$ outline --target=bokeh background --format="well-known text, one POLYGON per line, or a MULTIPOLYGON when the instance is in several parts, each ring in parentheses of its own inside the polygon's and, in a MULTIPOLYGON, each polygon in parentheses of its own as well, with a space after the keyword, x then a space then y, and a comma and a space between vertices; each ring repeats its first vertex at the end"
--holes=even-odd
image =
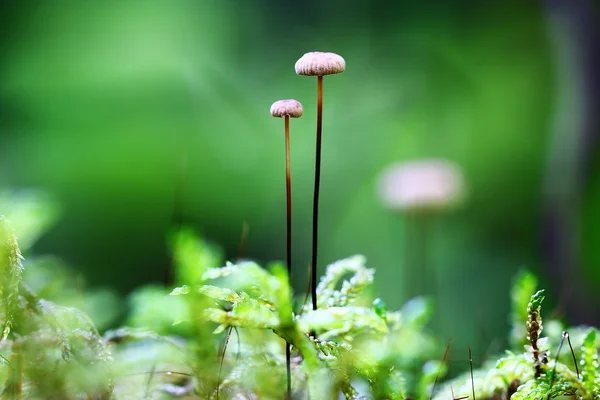
POLYGON ((310 255, 317 79, 296 76, 293 65, 305 51, 336 51, 346 59, 347 71, 325 79, 319 271, 336 259, 361 253, 376 270, 377 291, 392 309, 407 300, 402 280, 421 271, 410 265, 405 215, 385 209, 377 195, 378 175, 392 162, 424 158, 447 158, 462 167, 469 190, 464 206, 437 215, 428 242, 428 261, 435 273, 436 328, 442 337, 469 344, 480 354, 501 348, 508 328, 509 288, 513 274, 524 266, 535 271, 551 294, 550 309, 574 323, 600 323, 600 180, 597 145, 598 66, 597 3, 579 0, 481 2, 477 1, 320 1, 232 0, 83 2, 46 0, 34 2, 2 2, 0 27, 0 188, 15 190, 41 189, 52 201, 56 221, 25 254, 54 254, 84 277, 92 288, 106 288, 124 296, 149 281, 161 284, 169 258, 166 235, 174 223, 189 225, 223 248, 230 260, 237 259, 243 222, 250 227, 244 255, 262 262, 285 259, 285 202, 283 122, 268 115, 272 101, 294 97, 304 104, 305 116, 291 122, 295 288, 303 294, 310 255))

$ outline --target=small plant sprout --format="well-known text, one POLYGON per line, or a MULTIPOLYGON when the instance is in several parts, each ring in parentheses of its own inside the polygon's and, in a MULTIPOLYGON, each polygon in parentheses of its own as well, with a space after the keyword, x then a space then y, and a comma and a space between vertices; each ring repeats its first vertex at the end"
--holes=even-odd
POLYGON ((473 374, 473 365, 472 352, 470 346, 468 346, 469 360, 470 374, 471 380, 471 384, 473 400, 476 400, 475 391, 474 379, 473 374))
POLYGON ((406 233, 404 251, 406 255, 405 267, 419 272, 407 275, 412 279, 405 279, 407 285, 406 289, 408 297, 423 294, 427 288, 433 288, 432 292, 436 291, 436 278, 434 272, 429 264, 428 256, 432 251, 430 241, 435 218, 443 211, 458 203, 464 198, 465 186, 463 176, 458 166, 448 160, 440 159, 424 159, 411 161, 395 163, 384 170, 379 181, 379 197, 385 207, 395 212, 401 212, 405 218, 406 233))
POLYGON ((322 125, 322 106, 323 76, 332 74, 336 74, 344 72, 346 65, 345 60, 340 56, 334 53, 326 52, 310 52, 303 55, 295 64, 295 70, 298 75, 311 76, 318 76, 317 87, 318 91, 317 100, 317 119, 315 177, 313 208, 313 232, 311 266, 311 275, 313 278, 311 282, 311 290, 313 310, 317 309, 316 281, 317 271, 318 224, 319 189, 320 181, 321 147, 322 125))
MULTIPOLYGON (((291 256, 291 187, 290 164, 290 149, 289 126, 289 118, 299 118, 303 113, 303 108, 300 102, 292 99, 276 101, 271 107, 270 112, 273 117, 285 117, 285 142, 286 164, 286 187, 287 209, 287 227, 286 256, 288 276, 291 284, 292 265, 291 256)), ((287 381, 287 398, 291 399, 291 348, 289 342, 286 342, 286 359, 287 381)))
MULTIPOLYGON (((431 390, 430 400, 432 400, 435 392, 435 388, 438 382, 439 377, 443 367, 447 360, 447 359, 450 349, 452 342, 452 338, 450 338, 447 343, 443 357, 439 368, 436 374, 431 390)), ((454 399, 454 393, 452 393, 453 397, 454 399)))
POLYGON ((526 323, 527 333, 527 339, 529 344, 525 346, 528 355, 531 359, 535 368, 535 377, 537 378, 543 373, 543 366, 548 363, 548 350, 545 348, 547 343, 547 338, 541 338, 541 335, 543 327, 541 316, 541 305, 544 299, 545 299, 544 290, 540 290, 532 296, 528 306, 528 318, 526 323))

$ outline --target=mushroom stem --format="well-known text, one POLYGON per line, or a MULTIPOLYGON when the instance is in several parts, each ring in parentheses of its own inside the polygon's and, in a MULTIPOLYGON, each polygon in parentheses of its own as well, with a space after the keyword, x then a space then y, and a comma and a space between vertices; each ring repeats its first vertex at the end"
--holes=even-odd
POLYGON ((311 291, 313 311, 317 309, 317 295, 316 291, 317 283, 317 255, 318 233, 318 219, 319 197, 320 176, 321 154, 322 119, 322 96, 323 76, 318 76, 317 132, 316 147, 315 180, 313 206, 313 237, 312 246, 311 277, 312 275, 311 291))
POLYGON ((286 399, 290 400, 292 399, 291 378, 291 346, 288 341, 287 343, 286 341, 286 365, 287 387, 287 395, 286 399))
POLYGON ((406 236, 406 247, 405 251, 408 257, 408 261, 406 266, 409 276, 406 280, 407 286, 407 293, 410 298, 421 295, 431 295, 435 294, 435 280, 433 279, 430 262, 430 230, 428 216, 424 212, 417 210, 410 210, 406 218, 407 229, 406 236))
MULTIPOLYGON (((177 181, 174 190, 173 202, 171 218, 171 225, 176 232, 180 231, 184 223, 183 212, 183 205, 184 195, 187 177, 188 154, 186 149, 182 146, 182 156, 180 160, 179 170, 177 172, 177 181)), ((171 287, 174 283, 176 271, 175 255, 171 254, 169 261, 165 268, 163 278, 163 283, 165 288, 171 287)))
POLYGON ((291 258, 291 189, 290 166, 290 149, 289 126, 289 116, 285 115, 285 140, 286 162, 286 186, 287 208, 287 264, 288 276, 291 284, 292 265, 291 258))
MULTIPOLYGON (((285 140, 286 162, 286 186, 287 208, 287 267, 289 283, 291 287, 292 264, 291 259, 291 189, 290 168, 290 150, 289 127, 289 116, 285 115, 285 140)), ((291 348, 290 343, 286 341, 286 364, 287 386, 287 399, 291 400, 291 348)))

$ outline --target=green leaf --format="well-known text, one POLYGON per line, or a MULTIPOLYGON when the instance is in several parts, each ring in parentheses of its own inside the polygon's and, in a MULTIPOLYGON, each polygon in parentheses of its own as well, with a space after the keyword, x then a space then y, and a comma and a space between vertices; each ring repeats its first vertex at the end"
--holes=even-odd
POLYGON ((581 382, 590 393, 600 392, 599 378, 600 374, 598 359, 598 351, 596 347, 596 340, 597 332, 595 328, 590 328, 584 339, 581 350, 581 382))
POLYGON ((407 327, 420 328, 424 327, 430 319, 434 311, 433 301, 429 298, 425 297, 415 297, 406 302, 400 311, 402 325, 407 327))
POLYGON ((185 335, 190 333, 188 328, 184 323, 175 328, 172 320, 185 321, 190 321, 190 311, 186 303, 187 299, 182 297, 168 296, 166 290, 161 286, 152 286, 148 285, 140 288, 135 291, 129 296, 128 301, 130 312, 126 321, 126 325, 134 327, 146 328, 163 335, 172 334, 185 335))
POLYGON ((240 299, 240 295, 238 295, 234 290, 219 287, 210 285, 203 285, 198 289, 198 293, 205 295, 214 300, 220 301, 224 301, 234 303, 240 299))
POLYGON ((340 307, 352 304, 361 293, 373 283, 374 270, 365 267, 366 259, 364 256, 355 256, 340 260, 328 266, 326 272, 317 287, 317 296, 319 307, 340 307), (340 290, 336 290, 337 285, 348 272, 354 274, 350 279, 342 281, 340 290))
POLYGON ((18 305, 19 299, 19 287, 22 277, 23 268, 22 263, 22 258, 16 236, 5 217, 0 214, 0 301, 2 302, 1 317, 4 323, 1 335, 2 342, 7 339, 13 325, 16 314, 19 313, 18 305))
POLYGON ((520 386, 516 392, 511 396, 511 400, 520 400, 543 399, 549 397, 550 388, 549 383, 541 380, 536 379, 534 380, 530 380, 524 384, 520 386))
POLYGON ((297 323, 301 330, 305 332, 315 332, 320 340, 330 340, 356 336, 364 331, 369 331, 378 334, 384 334, 388 332, 387 324, 371 309, 363 307, 331 307, 323 309, 312 310, 305 313, 297 318, 297 323))
POLYGON ((190 287, 186 285, 182 285, 184 286, 174 288, 169 295, 172 296, 185 295, 190 293, 190 287))
POLYGON ((293 308, 291 290, 289 283, 289 278, 286 267, 282 264, 275 264, 271 266, 271 273, 274 279, 270 279, 267 281, 273 285, 270 289, 274 294, 274 298, 278 313, 280 324, 290 326, 293 322, 293 308))
POLYGON ((531 314, 533 312, 539 312, 542 303, 545 298, 545 291, 546 290, 542 289, 538 291, 532 296, 528 305, 528 314, 531 314))
POLYGON ((526 347, 527 353, 533 361, 536 371, 536 377, 540 376, 547 362, 547 352, 543 345, 547 339, 541 339, 541 335, 543 328, 541 313, 541 305, 545 297, 543 289, 532 295, 527 308, 527 313, 528 315, 526 323, 527 335, 527 339, 529 343, 526 347))
POLYGON ((431 390, 434 383, 436 379, 441 379, 446 375, 448 368, 445 362, 440 361, 436 360, 431 360, 433 361, 429 361, 422 367, 421 376, 419 380, 419 397, 425 399, 430 397, 431 390))
POLYGON ((227 289, 209 286, 204 286, 200 289, 205 293, 215 299, 232 302, 231 310, 227 311, 222 309, 210 308, 204 310, 204 318, 221 325, 215 333, 219 333, 227 327, 234 326, 247 328, 270 329, 276 329, 279 324, 279 320, 275 312, 270 308, 257 300, 252 298, 247 294, 243 292, 238 294, 227 289))
POLYGON ((376 314, 385 321, 387 322, 387 308, 385 303, 382 299, 378 298, 375 298, 373 302, 373 308, 376 314))
POLYGON ((169 241, 175 264, 175 282, 188 285, 202 283, 203 279, 203 275, 208 268, 222 265, 223 261, 222 251, 217 247, 205 241, 193 230, 188 227, 184 227, 171 233, 169 241))

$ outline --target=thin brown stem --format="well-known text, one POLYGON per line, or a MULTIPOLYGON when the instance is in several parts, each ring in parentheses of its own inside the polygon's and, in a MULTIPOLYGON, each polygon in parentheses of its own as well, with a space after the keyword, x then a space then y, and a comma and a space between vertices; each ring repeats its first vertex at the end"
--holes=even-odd
POLYGON ((286 186, 287 208, 287 264, 288 276, 291 284, 292 265, 291 258, 291 222, 291 189, 290 166, 290 150, 289 127, 289 116, 285 115, 285 141, 286 163, 286 186))
MULTIPOLYGON (((286 255, 288 276, 290 287, 291 285, 292 266, 291 255, 291 189, 290 166, 290 150, 289 127, 289 116, 285 115, 285 141, 286 163, 286 187, 287 209, 287 250, 286 255)), ((287 399, 291 400, 291 348, 290 343, 286 341, 286 364, 287 386, 287 399)))
POLYGON ((558 347, 555 360, 554 367, 552 371, 552 376, 550 382, 549 388, 550 392, 547 398, 550 399, 552 394, 552 388, 555 380, 556 374, 556 367, 558 363, 560 353, 565 339, 568 338, 568 333, 565 331, 563 331, 561 340, 558 347))
POLYGON ((452 338, 450 338, 447 344, 442 361, 436 375, 431 391, 430 400, 433 399, 434 394, 435 392, 435 388, 437 384, 440 373, 441 370, 447 359, 451 345, 452 341, 452 338))
POLYGON ((195 376, 189 373, 166 370, 157 370, 151 369, 150 371, 133 373, 120 375, 116 378, 123 378, 136 376, 147 375, 152 373, 155 374, 159 374, 172 375, 188 377, 192 377, 195 376))
POLYGON ((311 261, 312 275, 311 290, 313 310, 317 310, 317 298, 316 289, 317 285, 316 281, 317 271, 317 254, 318 232, 318 218, 319 196, 320 176, 321 154, 322 117, 322 86, 323 78, 322 76, 318 76, 317 128, 316 149, 315 178, 313 208, 313 230, 312 253, 312 263, 311 261))
POLYGON ((469 396, 455 397, 455 394, 454 394, 452 386, 451 385, 450 389, 452 397, 453 400, 463 400, 468 399, 469 396))
POLYGON ((149 375, 146 384, 145 394, 144 397, 149 399, 150 395, 151 383, 155 373, 156 366, 157 365, 153 364, 149 375))
POLYGON ((240 244, 238 254, 238 262, 241 262, 244 256, 245 250, 246 245, 249 233, 249 225, 247 221, 243 221, 242 227, 242 231, 240 239, 240 244))
POLYGON ((304 310, 310 294, 311 288, 312 275, 311 272, 311 267, 309 264, 308 269, 308 280, 306 292, 301 306, 299 311, 299 315, 301 315, 302 314, 304 310))
POLYGON ((576 359, 572 344, 571 343, 569 334, 565 330, 564 334, 566 334, 567 339, 568 343, 571 353, 576 371, 578 377, 580 376, 580 372, 579 372, 577 359, 576 359))
POLYGON ((474 381, 473 372, 473 367, 472 352, 470 346, 468 346, 469 360, 470 370, 471 382, 472 390, 473 400, 476 400, 475 393, 474 381))
POLYGON ((216 394, 216 399, 219 400, 220 391, 221 379, 222 372, 225 354, 228 345, 230 340, 233 327, 230 327, 226 336, 226 337, 220 357, 219 369, 217 381, 216 394))
POLYGON ((291 400, 292 391, 291 390, 291 348, 290 344, 286 341, 286 364, 287 386, 287 400, 291 400))
MULTIPOLYGON (((174 189, 174 193, 171 220, 171 224, 174 230, 178 231, 182 228, 183 222, 183 203, 186 180, 187 180, 187 166, 188 162, 187 151, 183 149, 183 153, 180 162, 179 168, 177 172, 177 181, 174 189)), ((169 288, 174 284, 175 276, 175 256, 172 254, 163 272, 163 283, 165 288, 169 288)))

